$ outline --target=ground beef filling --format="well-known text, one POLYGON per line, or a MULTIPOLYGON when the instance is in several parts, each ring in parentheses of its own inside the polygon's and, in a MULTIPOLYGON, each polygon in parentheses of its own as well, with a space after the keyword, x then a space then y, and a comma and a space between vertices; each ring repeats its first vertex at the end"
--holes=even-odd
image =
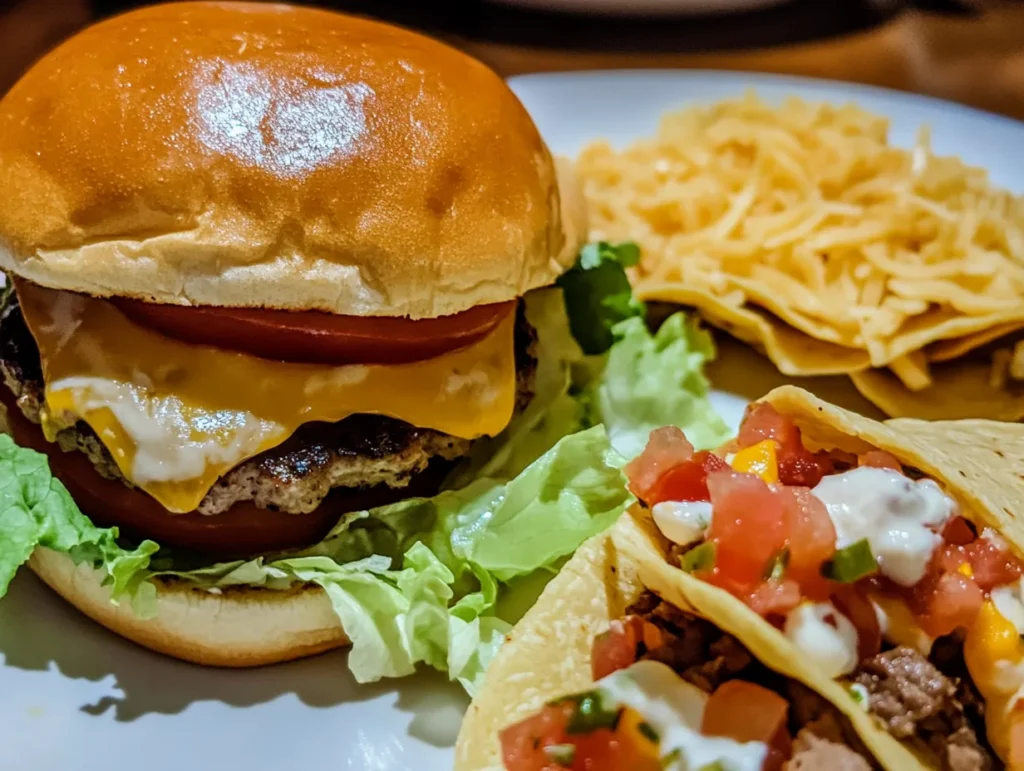
MULTIPOLYGON (((979 738, 984 705, 971 688, 968 679, 948 676, 917 651, 906 647, 897 647, 863 661, 854 679, 868 690, 870 711, 883 721, 891 734, 900 739, 928 746, 939 758, 945 771, 986 771, 995 767, 997 760, 979 738)), ((936 653, 946 662, 955 661, 946 650, 940 649, 936 653)))
POLYGON ((684 612, 647 592, 627 612, 641 616, 655 625, 663 632, 666 642, 658 648, 642 651, 640 658, 663 662, 684 679, 709 693, 727 680, 741 678, 772 689, 784 695, 790 702, 790 729, 794 735, 793 754, 785 767, 788 771, 809 771, 823 769, 842 771, 868 771, 874 767, 860 741, 843 716, 830 704, 812 691, 771 671, 758 662, 737 639, 723 632, 712 623, 684 612))
MULTIPOLYGON (((213 486, 197 509, 202 514, 213 515, 225 512, 237 503, 249 501, 262 508, 297 514, 312 512, 333 489, 341 488, 362 489, 382 485, 401 489, 428 473, 439 478, 438 466, 451 465, 470 451, 472 441, 417 427, 395 419, 373 415, 355 415, 335 423, 308 423, 282 444, 237 466, 213 486)), ((18 406, 28 419, 39 424, 44 388, 38 349, 24 322, 16 296, 12 291, 0 313, 0 375, 17 400, 18 406)), ((80 422, 59 432, 56 441, 64 452, 77 451, 86 454, 103 477, 119 480, 130 487, 104 445, 86 423, 80 422)), ((525 407, 532 396, 536 363, 536 333, 527 321, 520 302, 515 332, 515 352, 517 376, 517 411, 525 407)))

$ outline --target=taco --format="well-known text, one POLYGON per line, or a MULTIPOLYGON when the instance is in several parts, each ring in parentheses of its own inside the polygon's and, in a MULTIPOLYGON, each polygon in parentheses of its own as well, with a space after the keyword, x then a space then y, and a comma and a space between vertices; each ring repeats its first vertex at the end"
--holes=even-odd
MULTIPOLYGON (((776 679, 738 676, 787 700, 785 724, 794 740, 791 760, 765 727, 764 708, 747 717, 743 701, 728 714, 745 716, 730 723, 734 732, 758 729, 767 762, 794 768, 844 768, 837 756, 820 765, 795 752, 828 741, 890 771, 917 768, 969 771, 1024 766, 1024 607, 1021 584, 1024 525, 1015 518, 1024 503, 1024 427, 984 421, 936 422, 901 420, 880 424, 827 404, 799 389, 785 386, 750 408, 736 440, 716 453, 695 453, 680 432, 659 428, 643 454, 626 468, 632 490, 643 503, 607 536, 619 562, 611 567, 583 551, 599 578, 578 589, 559 578, 502 651, 468 720, 460 760, 488 739, 469 739, 520 721, 557 696, 590 688, 590 661, 578 642, 568 655, 560 642, 567 631, 593 640, 606 628, 619 629, 618 620, 646 587, 678 611, 706 620, 735 640, 776 679), (791 693, 795 682, 807 687, 834 707, 828 732, 817 730, 791 693), (618 591, 616 604, 595 587, 601 575, 618 591), (504 713, 487 718, 490 700, 501 700, 504 713), (636 577, 623 588, 622 572, 636 577), (539 633, 546 614, 550 632, 539 633), (580 607, 591 615, 580 622, 580 607)), ((664 638, 646 638, 646 627, 622 620, 641 658, 664 638)), ((701 727, 715 714, 716 689, 707 700, 701 727)), ((710 768, 760 768, 711 759, 710 768)), ((550 723, 555 706, 543 707, 550 723)), ((702 768, 681 762, 675 768, 702 768)), ((659 743, 654 756, 664 762, 659 743)))
POLYGON ((697 611, 684 592, 675 568, 668 564, 662 538, 638 509, 624 515, 614 529, 583 546, 518 625, 490 667, 484 689, 468 710, 456 748, 456 770, 553 771, 557 769, 656 771, 663 769, 759 770, 763 769, 861 771, 878 767, 874 749, 861 739, 855 723, 873 739, 889 739, 871 726, 868 716, 852 701, 844 705, 847 715, 788 672, 697 611))

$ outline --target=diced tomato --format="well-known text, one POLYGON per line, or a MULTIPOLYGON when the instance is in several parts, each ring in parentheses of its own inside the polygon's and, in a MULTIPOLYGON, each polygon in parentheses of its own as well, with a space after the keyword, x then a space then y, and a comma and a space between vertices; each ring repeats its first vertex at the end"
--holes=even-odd
POLYGON ((622 769, 635 769, 639 771, 659 771, 660 765, 657 743, 641 729, 641 723, 635 714, 626 709, 614 729, 600 728, 584 733, 569 733, 568 726, 577 705, 571 702, 545 706, 538 714, 503 730, 500 735, 504 765, 508 771, 563 771, 568 768, 574 771, 618 771, 622 769), (568 754, 564 751, 569 747, 574 748, 568 754))
POLYGON ((742 598, 753 611, 766 618, 773 616, 784 616, 802 602, 804 595, 800 587, 795 581, 784 579, 780 581, 772 580, 763 581, 742 598))
POLYGON ((980 609, 984 599, 983 592, 974 579, 955 570, 950 572, 940 570, 931 572, 910 591, 910 603, 918 618, 918 622, 924 631, 933 637, 939 637, 971 624, 980 609))
POLYGON ((985 538, 978 538, 971 543, 958 547, 963 553, 972 570, 974 580, 982 590, 987 592, 996 587, 1018 580, 1023 572, 1020 564, 1005 545, 995 543, 985 538))
POLYGON ((836 530, 824 504, 805 487, 788 487, 775 491, 783 503, 787 535, 788 560, 786 575, 802 584, 811 584, 819 581, 822 564, 834 555, 836 548, 836 530))
POLYGON ((591 661, 593 679, 598 680, 614 672, 627 667, 636 662, 642 652, 660 647, 663 643, 663 636, 660 629, 638 616, 630 616, 620 619, 615 619, 610 624, 609 630, 597 636, 592 646, 591 661))
POLYGON ((652 431, 644 451, 636 458, 626 465, 625 472, 629 481, 629 488, 641 501, 648 502, 649 495, 661 476, 671 469, 693 457, 694 449, 680 428, 673 426, 667 426, 652 431))
POLYGON ((875 655, 881 650, 882 636, 878 616, 873 604, 864 590, 856 585, 834 585, 831 600, 837 609, 852 622, 858 633, 858 657, 862 660, 875 655))
POLYGON ((731 680, 724 683, 712 694, 707 703, 703 719, 701 734, 729 738, 739 742, 761 742, 767 744, 772 751, 763 769, 778 769, 791 754, 791 738, 788 731, 788 701, 774 692, 763 687, 743 680, 731 680))
POLYGON ((941 534, 945 542, 956 545, 963 545, 971 543, 977 537, 975 532, 966 519, 960 516, 955 516, 949 519, 941 534))
POLYGON ((770 404, 766 402, 757 402, 748 406, 737 437, 737 445, 741 448, 749 447, 767 439, 774 439, 781 447, 790 447, 802 444, 800 430, 791 419, 781 414, 770 404))
POLYGON ((716 572, 729 581, 751 587, 763 580, 766 564, 785 547, 787 533, 782 498, 757 476, 731 471, 722 471, 709 474, 707 481, 714 513, 706 538, 716 542, 716 572))
POLYGON ((714 454, 706 451, 696 453, 689 459, 670 469, 659 477, 646 496, 642 498, 649 507, 663 501, 709 501, 709 494, 707 483, 708 473, 725 470, 729 468, 725 461, 714 454))
POLYGON ((804 447, 799 429, 791 419, 782 415, 769 403, 755 403, 748 408, 737 439, 737 445, 743 449, 766 439, 774 439, 779 446, 777 453, 780 484, 813 487, 826 475, 834 470, 831 460, 826 452, 812 453, 804 447))
POLYGON ((858 457, 858 466, 865 467, 884 468, 896 470, 902 472, 903 466, 895 456, 888 452, 881 450, 872 450, 858 457))

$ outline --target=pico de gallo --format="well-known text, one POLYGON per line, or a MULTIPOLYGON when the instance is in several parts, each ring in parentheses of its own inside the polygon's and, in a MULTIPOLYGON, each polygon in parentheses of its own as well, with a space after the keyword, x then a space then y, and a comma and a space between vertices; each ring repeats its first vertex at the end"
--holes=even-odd
POLYGON ((963 705, 969 699, 955 696, 957 689, 968 688, 987 703, 988 736, 996 750, 1013 768, 1024 768, 1024 594, 1021 563, 996 531, 978 527, 947 491, 888 452, 876 449, 859 454, 808 448, 797 425, 766 402, 749 408, 736 439, 716 453, 696 452, 679 429, 668 427, 652 432, 645 451, 625 468, 631 490, 650 511, 653 521, 673 545, 671 557, 683 570, 732 594, 782 632, 827 676, 859 683, 868 691, 867 708, 878 712, 910 672, 922 678, 934 667, 949 685, 949 698, 928 707, 926 717, 950 713, 944 721, 885 719, 892 733, 900 738, 929 746, 954 771, 986 769, 998 763, 987 744, 985 727, 963 705), (956 649, 946 673, 933 653, 956 649), (941 733, 959 733, 963 744, 951 747, 941 733))
POLYGON ((777 771, 781 769, 834 769, 838 771, 868 771, 873 767, 862 750, 850 748, 842 737, 849 729, 840 713, 811 691, 769 672, 736 640, 704 620, 685 613, 648 593, 623 618, 612 621, 609 630, 593 640, 591 666, 596 685, 590 690, 553 700, 536 714, 504 730, 500 737, 505 768, 509 771, 663 771, 777 771), (793 697, 803 702, 790 706, 793 697))

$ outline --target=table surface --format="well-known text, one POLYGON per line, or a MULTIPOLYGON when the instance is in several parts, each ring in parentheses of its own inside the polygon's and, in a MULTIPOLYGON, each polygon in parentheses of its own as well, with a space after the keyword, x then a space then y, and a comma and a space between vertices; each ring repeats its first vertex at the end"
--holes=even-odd
MULTIPOLYGON (((485 61, 505 76, 542 71, 634 67, 693 67, 797 74, 866 83, 939 96, 1024 119, 1024 3, 976 2, 984 10, 974 15, 947 15, 914 11, 898 13, 876 10, 874 19, 863 9, 887 7, 885 2, 865 3, 860 7, 817 0, 803 0, 808 12, 788 16, 736 19, 732 30, 741 30, 722 45, 713 35, 730 21, 699 27, 699 35, 683 40, 691 25, 650 26, 651 43, 644 46, 643 27, 631 26, 623 35, 600 39, 575 33, 586 21, 566 19, 532 24, 553 31, 548 34, 495 34, 504 26, 493 18, 509 11, 476 4, 467 14, 465 3, 435 1, 425 6, 417 2, 420 23, 426 6, 435 9, 438 17, 470 19, 439 34, 485 61), (821 17, 817 23, 843 24, 858 31, 835 34, 835 29, 816 39, 799 28, 813 12, 821 17), (790 38, 790 43, 767 45, 757 33, 774 21, 781 33, 774 32, 776 40, 790 38), (672 30, 681 30, 675 50, 672 30)), ((18 0, 0 4, 0 93, 8 87, 34 58, 93 17, 95 4, 84 0, 18 0)), ((355 2, 348 6, 371 10, 375 5, 355 2)))

